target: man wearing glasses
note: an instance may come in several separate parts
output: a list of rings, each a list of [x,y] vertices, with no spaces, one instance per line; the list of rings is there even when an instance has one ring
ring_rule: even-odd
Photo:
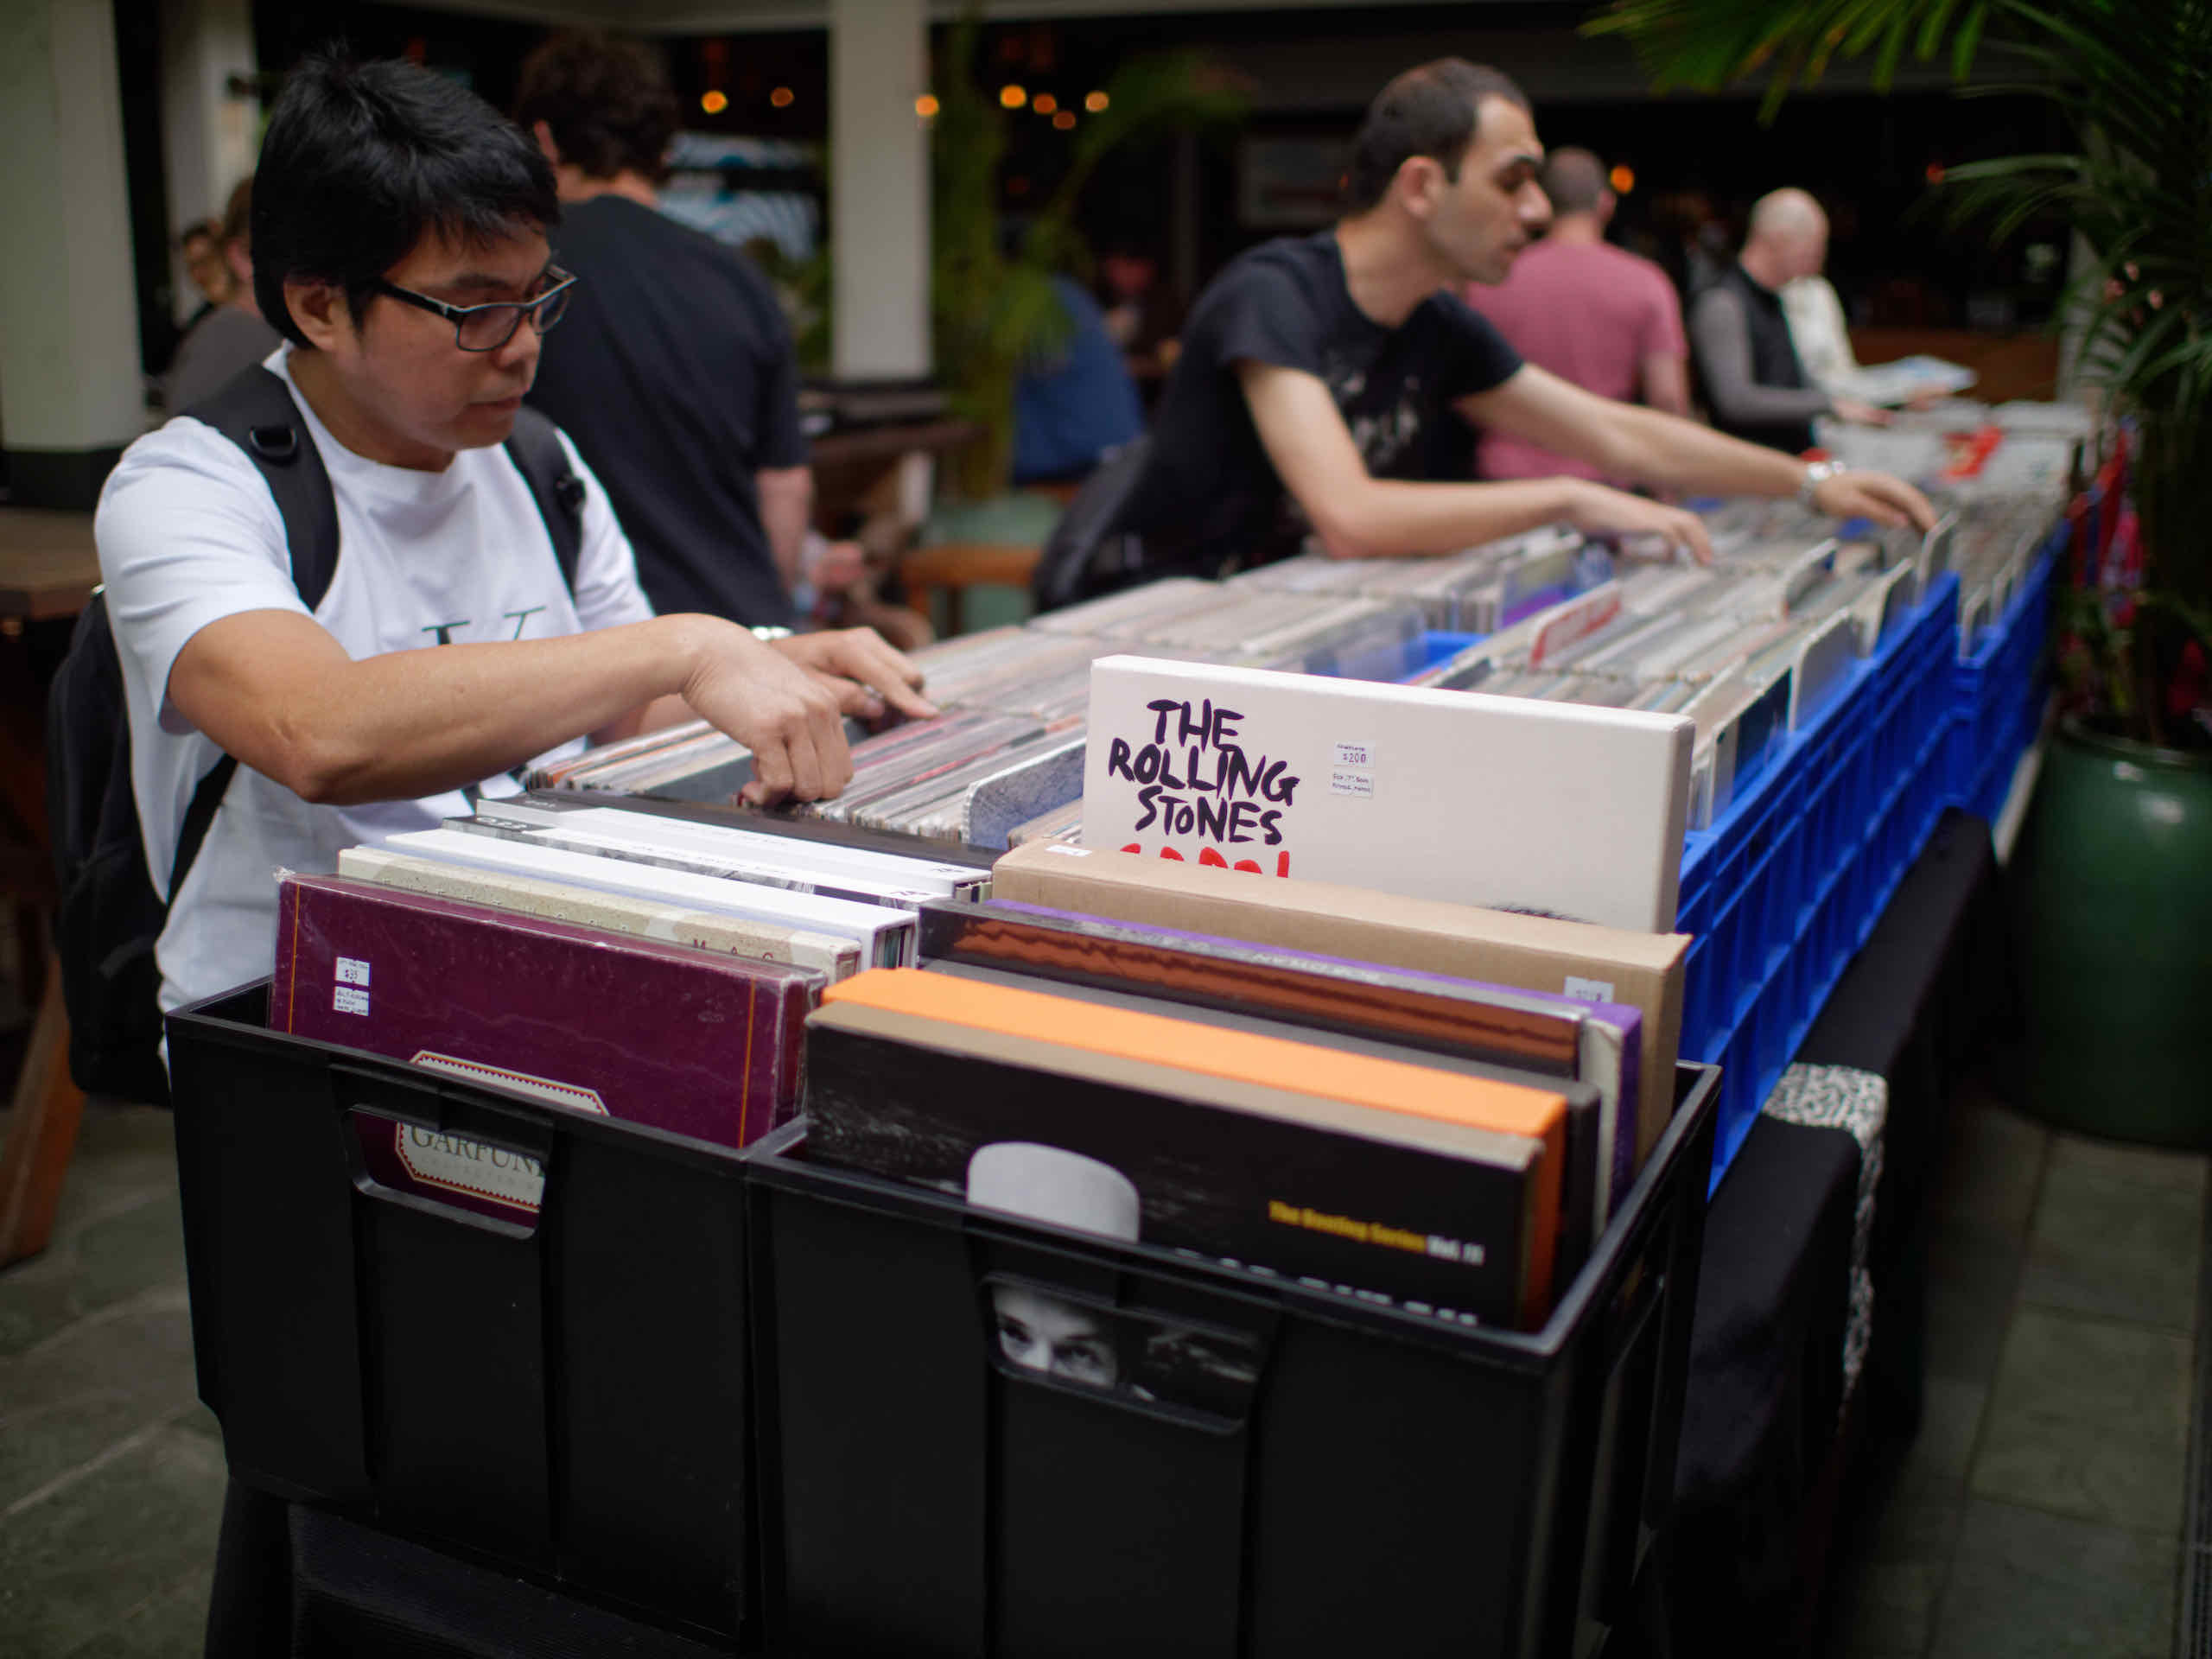
[[[131,446],[105,488],[95,527],[131,727],[133,780],[150,871],[169,871],[189,801],[224,753],[238,760],[156,949],[166,1008],[269,971],[276,868],[327,872],[341,849],[467,811],[469,795],[512,793],[513,772],[536,761],[686,717],[704,716],[756,751],[757,798],[835,796],[851,776],[841,715],[930,712],[914,667],[867,630],[766,642],[729,621],[696,614],[652,615],[620,524],[573,448],[562,443],[583,490],[581,551],[569,584],[528,483],[502,447],[573,285],[550,262],[548,233],[560,217],[551,171],[531,139],[457,84],[410,66],[320,58],[295,72],[272,112],[255,181],[251,247],[258,303],[288,343],[263,365],[284,383],[328,476],[340,533],[335,575],[311,613],[292,582],[285,525],[264,476],[239,446],[201,422],[181,417]]]

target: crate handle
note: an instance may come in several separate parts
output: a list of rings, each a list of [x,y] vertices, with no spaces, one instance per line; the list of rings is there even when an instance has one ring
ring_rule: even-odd
[[[1272,1323],[1263,1331],[1243,1330],[1147,1308],[1122,1306],[1071,1291],[1062,1284],[993,1272],[978,1281],[989,1360],[1001,1375],[1019,1386],[1046,1389],[1204,1433],[1230,1435],[1245,1428],[1271,1344]]]
[[[329,1069],[334,1097],[341,1102],[348,1131],[341,1135],[353,1185],[367,1197],[509,1237],[527,1238],[536,1234],[541,1217],[552,1143],[525,1147],[512,1134],[486,1133],[467,1122],[478,1103],[454,1098],[427,1073],[419,1081],[383,1070],[339,1064]]]

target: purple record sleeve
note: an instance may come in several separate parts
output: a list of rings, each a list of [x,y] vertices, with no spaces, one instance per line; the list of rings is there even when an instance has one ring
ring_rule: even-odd
[[[547,1102],[734,1147],[745,1146],[793,1116],[801,1086],[805,1020],[823,981],[817,973],[334,877],[290,875],[281,880],[270,1027],[368,1051],[454,1077],[497,1084]],[[371,1174],[386,1184],[510,1219],[534,1213],[543,1174],[514,1154],[400,1125],[385,1134],[358,1116]]]

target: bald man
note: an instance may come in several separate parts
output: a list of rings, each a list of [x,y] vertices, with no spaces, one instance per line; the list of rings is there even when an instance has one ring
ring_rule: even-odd
[[[1855,423],[1878,424],[1889,419],[1884,412],[1858,400],[1832,396],[1814,384],[1796,352],[1780,291],[1789,282],[1818,273],[1825,264],[1828,232],[1827,216],[1815,200],[1802,190],[1784,188],[1762,198],[1754,207],[1747,237],[1738,262],[1697,297],[1691,312],[1691,338],[1697,369],[1714,427],[1732,435],[1795,454],[1814,445],[1813,419],[1828,415]]]
[[[1523,359],[1600,397],[1687,416],[1687,347],[1681,308],[1671,283],[1658,265],[1607,242],[1605,233],[1617,204],[1599,158],[1586,149],[1562,147],[1549,153],[1537,177],[1553,210],[1549,231],[1517,257],[1505,282],[1493,285],[1469,283],[1462,294],[1468,305],[1489,320]],[[1477,476],[1497,480],[1572,476],[1594,480],[1605,477],[1591,462],[1538,446],[1503,430],[1485,429],[1477,448]]]

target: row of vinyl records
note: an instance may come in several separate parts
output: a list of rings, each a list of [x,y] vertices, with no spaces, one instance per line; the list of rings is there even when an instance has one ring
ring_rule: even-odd
[[[1935,531],[1835,531],[1792,503],[1732,502],[1713,507],[1714,565],[1624,563],[1571,532],[1553,528],[1440,560],[1341,561],[1308,555],[1217,582],[1173,577],[1035,620],[944,643],[923,657],[940,717],[855,737],[853,782],[841,798],[799,810],[824,821],[994,849],[1075,833],[1080,813],[1093,664],[1116,654],[1686,715],[1695,726],[1687,828],[1706,829],[1758,769],[1767,747],[1805,724],[1951,569],[1961,575],[1961,652],[1966,653],[2031,569],[2057,504],[2033,499],[1984,501],[1944,517]],[[750,777],[750,755],[731,738],[698,721],[587,753],[535,778],[544,787],[703,803],[727,802]],[[1439,637],[1460,629],[1472,609],[1484,622],[1472,640],[1438,656]]]
[[[1586,1258],[1669,1117],[1686,939],[1044,843],[1014,851],[988,869],[756,830],[715,814],[489,802],[478,818],[344,852],[334,876],[281,874],[271,1027],[660,1130],[739,1147],[803,1112],[807,1156],[1047,1223],[1217,1258],[1456,1320],[1527,1328],[1541,1322]],[[516,1222],[535,1212],[545,1175],[527,1160],[454,1137],[358,1116],[365,1169],[385,1185]]]

